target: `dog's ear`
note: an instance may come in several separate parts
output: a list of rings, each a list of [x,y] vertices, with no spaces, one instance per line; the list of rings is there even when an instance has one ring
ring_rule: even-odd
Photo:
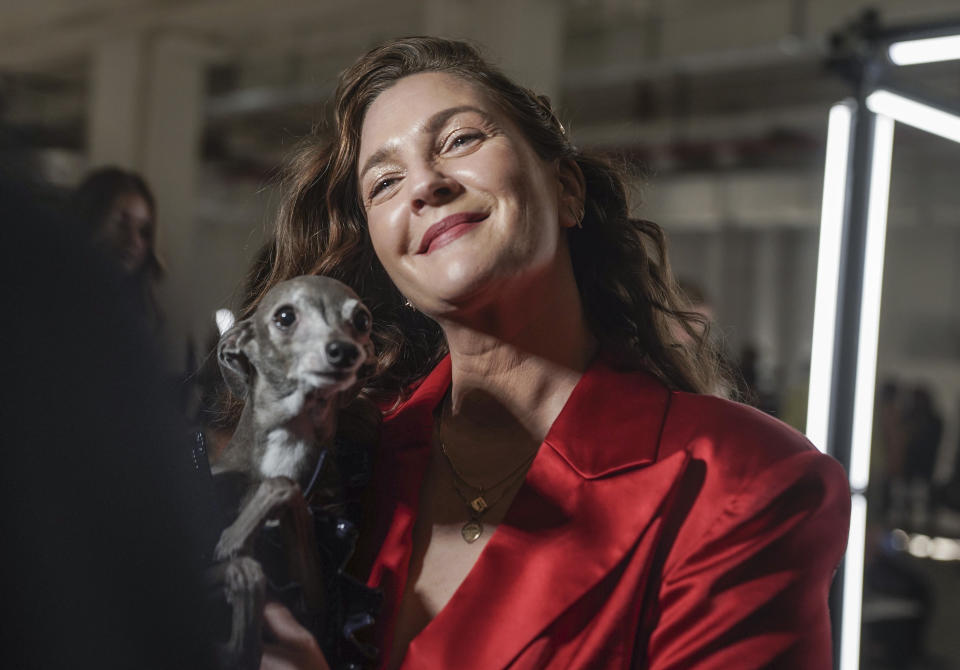
[[[254,342],[253,324],[248,319],[237,323],[222,335],[217,346],[217,356],[221,373],[228,387],[233,394],[241,398],[245,398],[253,375],[254,370],[249,357],[248,349]]]

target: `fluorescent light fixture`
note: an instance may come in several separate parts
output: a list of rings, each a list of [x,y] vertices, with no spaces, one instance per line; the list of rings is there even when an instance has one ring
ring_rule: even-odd
[[[901,66],[960,59],[960,34],[939,37],[897,42],[890,46],[888,52],[890,60],[896,65]]]
[[[853,111],[852,102],[834,104],[830,111],[827,136],[817,273],[806,424],[805,432],[809,440],[821,451],[827,450],[833,369],[841,247]]]
[[[866,498],[862,494],[854,493],[851,499],[850,529],[844,563],[842,594],[842,614],[841,625],[839,670],[858,670],[859,666],[862,605],[862,598],[867,506]]]
[[[868,204],[857,362],[855,385],[849,478],[852,491],[863,491],[868,484],[875,394],[877,355],[888,206],[895,121],[887,116],[878,115],[875,123]]]
[[[870,110],[880,115],[888,116],[895,120],[956,142],[960,142],[960,116],[933,107],[885,89],[877,89],[866,98],[866,105]]]

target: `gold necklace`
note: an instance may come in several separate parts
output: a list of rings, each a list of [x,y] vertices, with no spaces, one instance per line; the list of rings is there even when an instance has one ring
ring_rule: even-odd
[[[489,487],[482,486],[477,487],[469,483],[456,467],[446,449],[442,434],[443,407],[438,422],[438,437],[442,454],[453,476],[453,487],[456,493],[468,509],[469,519],[461,528],[461,534],[466,543],[474,543],[482,534],[484,529],[482,519],[486,512],[501,501],[512,487],[506,486],[496,500],[488,501],[485,496],[486,493],[506,484],[512,484],[518,479],[518,475],[525,474],[525,468],[532,462],[536,455],[536,450],[515,468],[498,482]],[[468,496],[461,489],[458,483],[477,492],[476,496]]]

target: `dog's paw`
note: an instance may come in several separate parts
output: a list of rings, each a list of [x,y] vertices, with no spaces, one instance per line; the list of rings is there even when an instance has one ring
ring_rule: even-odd
[[[253,669],[259,667],[261,648],[260,644],[262,615],[266,599],[266,578],[260,563],[249,557],[241,556],[227,561],[223,574],[223,591],[227,602],[232,609],[230,637],[225,643],[218,645],[219,664],[221,668],[240,669]]]
[[[231,526],[223,530],[214,551],[214,560],[217,562],[224,561],[236,558],[244,549],[248,539],[249,535],[245,533],[240,533],[235,526]]]
[[[250,613],[249,619],[256,618],[255,604],[263,600],[263,594],[265,594],[266,580],[262,567],[258,561],[246,556],[240,556],[229,561],[224,572],[224,588],[227,600],[232,604],[241,603],[245,604],[245,612]]]

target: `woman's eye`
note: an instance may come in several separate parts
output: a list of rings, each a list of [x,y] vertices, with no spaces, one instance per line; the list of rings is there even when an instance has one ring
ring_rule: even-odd
[[[293,325],[296,320],[296,313],[292,306],[282,306],[273,314],[273,320],[276,326],[281,329],[286,329]]]
[[[376,181],[371,189],[370,194],[371,198],[375,196],[387,188],[388,188],[397,180],[394,176],[390,178],[383,178]]]
[[[447,148],[454,150],[466,147],[484,138],[484,135],[479,132],[466,132],[454,136],[448,141]]]

